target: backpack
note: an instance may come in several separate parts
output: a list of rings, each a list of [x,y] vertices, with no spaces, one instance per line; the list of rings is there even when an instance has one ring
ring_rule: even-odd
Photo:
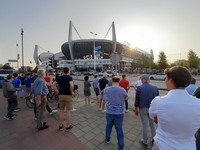
[[[3,89],[3,94],[5,98],[8,98],[9,97],[9,93],[7,89],[7,85],[8,81],[5,80],[3,83],[2,87]]]

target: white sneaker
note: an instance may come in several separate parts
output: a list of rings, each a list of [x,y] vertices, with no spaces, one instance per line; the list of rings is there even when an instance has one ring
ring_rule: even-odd
[[[71,112],[75,112],[76,110],[74,107],[72,110],[71,108]]]
[[[125,109],[125,113],[128,113],[129,112],[128,108],[126,111]]]
[[[50,112],[49,115],[53,115],[53,114],[57,113],[57,110],[52,110],[51,114]]]
[[[102,113],[105,113],[106,111],[107,110],[102,110]]]

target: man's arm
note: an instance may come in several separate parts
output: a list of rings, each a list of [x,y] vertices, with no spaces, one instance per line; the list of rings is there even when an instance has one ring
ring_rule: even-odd
[[[57,88],[57,82],[55,80],[52,85],[52,89],[54,90],[57,95],[59,92]]]
[[[74,95],[74,85],[73,81],[71,81],[69,82],[70,86],[70,90],[72,95]]]

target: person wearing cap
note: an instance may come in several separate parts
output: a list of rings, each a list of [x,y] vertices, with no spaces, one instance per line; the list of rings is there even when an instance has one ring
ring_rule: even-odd
[[[105,139],[107,143],[110,143],[111,138],[111,134],[113,125],[114,125],[116,130],[118,143],[118,148],[119,150],[123,150],[124,146],[124,137],[122,125],[123,125],[124,111],[124,102],[127,98],[128,100],[128,95],[124,88],[120,87],[119,85],[120,77],[116,76],[115,76],[111,79],[113,80],[112,84],[113,85],[104,89],[104,90],[106,105],[106,132]]]
[[[103,79],[102,77],[99,81],[98,87],[99,86],[100,97],[99,110],[100,112],[102,109],[102,113],[103,112],[107,111],[105,109],[105,101],[104,90],[107,85],[108,87],[108,80],[106,79],[107,75],[107,73],[104,73],[103,75]]]
[[[166,81],[165,79],[166,86],[169,91],[167,95],[154,98],[150,105],[149,114],[153,120],[159,124],[156,130],[156,134],[154,140],[153,150],[158,150],[156,149],[165,150],[196,150],[195,137],[195,132],[199,129],[200,125],[200,100],[194,96],[192,96],[184,89],[190,84],[191,78],[191,74],[187,68],[180,66],[175,66],[170,68],[165,69],[164,73],[166,74]]]
[[[150,119],[149,114],[149,109],[151,101],[157,96],[159,95],[159,92],[157,87],[150,84],[149,81],[149,75],[147,74],[143,74],[141,77],[142,85],[138,87],[137,88],[135,98],[135,105],[134,103],[135,108],[134,111],[136,116],[138,116],[140,113],[140,117],[142,124],[142,138],[140,142],[141,142],[142,146],[144,146],[146,149],[148,146],[148,121],[149,123],[149,127],[150,125],[152,140],[155,135],[155,129],[154,124],[152,119]]]

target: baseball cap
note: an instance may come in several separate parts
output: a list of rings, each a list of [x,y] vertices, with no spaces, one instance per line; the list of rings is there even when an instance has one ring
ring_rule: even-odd
[[[149,75],[147,74],[143,74],[142,76],[141,74],[141,79],[145,80],[149,80]]]

